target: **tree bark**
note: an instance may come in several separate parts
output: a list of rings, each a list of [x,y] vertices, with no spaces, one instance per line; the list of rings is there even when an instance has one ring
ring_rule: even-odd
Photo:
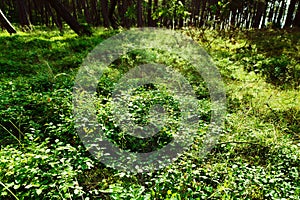
[[[229,4],[229,8],[231,12],[230,26],[231,28],[235,28],[236,27],[239,15],[237,14],[239,14],[238,9],[241,9],[239,8],[243,5],[238,1],[233,1],[235,0],[231,1],[230,6]]]
[[[253,28],[259,28],[260,22],[261,22],[263,13],[265,9],[265,2],[261,1],[260,0],[257,4],[257,13],[256,11],[253,24]]]
[[[276,19],[278,18],[279,10],[280,6],[278,5],[276,5],[276,8],[274,14],[274,18],[272,22],[273,24],[272,23],[273,27],[276,25]]]
[[[16,0],[16,6],[19,13],[19,17],[21,26],[24,28],[32,29],[31,28],[31,24],[28,13],[25,2],[24,0]]]
[[[74,30],[78,35],[82,36],[83,35],[92,35],[91,31],[90,31],[86,28],[78,23],[78,22],[70,13],[65,7],[59,0],[48,0],[49,3],[52,8],[56,11],[57,15],[63,18],[73,31]]]
[[[293,22],[293,14],[295,10],[295,8],[296,2],[299,0],[291,0],[290,3],[288,10],[286,21],[284,27],[287,28],[291,26]]]
[[[178,21],[178,25],[179,27],[177,28],[182,28],[184,24],[184,20],[183,16],[177,16],[179,17]],[[181,1],[183,5],[184,7],[186,3],[185,0],[181,0]]]
[[[196,0],[192,0],[191,5],[191,13],[190,22],[189,24],[193,26],[196,26],[197,17],[195,16],[199,16],[200,8],[200,1]]]
[[[61,32],[62,32],[63,28],[63,26],[59,16],[55,16],[55,14],[53,13],[51,8],[48,2],[45,2],[45,5],[46,13],[49,12],[52,17],[52,19]]]
[[[195,11],[194,22],[196,27],[196,24],[199,19],[199,14],[200,16],[199,28],[200,27],[202,27],[204,25],[205,21],[205,15],[204,15],[206,8],[207,0],[202,0],[202,5],[199,3],[201,2],[197,0],[195,1],[200,2],[195,5]],[[200,14],[200,9],[201,9],[201,13]],[[201,6],[201,8],[199,7]]]
[[[137,25],[138,27],[142,27],[143,25],[143,17],[142,19],[143,14],[142,1],[143,0],[137,0]]]
[[[273,0],[269,3],[271,3],[271,5],[268,17],[268,22],[272,22],[273,17],[274,13],[275,5],[275,1]]]
[[[110,25],[110,23],[108,11],[108,0],[101,0],[101,10],[103,18],[104,26],[105,27],[109,27]]]
[[[119,3],[118,8],[119,12],[118,10],[120,16],[122,20],[121,21],[122,26],[128,28],[130,28],[131,24],[131,20],[126,16],[126,13],[130,4],[129,0],[120,0]]]
[[[98,5],[98,0],[91,0],[92,10],[92,16],[93,22],[92,24],[96,26],[99,26],[101,24],[100,15],[98,8],[99,4]]]
[[[298,7],[295,18],[293,22],[293,25],[296,27],[300,27],[300,3],[299,1]]]
[[[283,0],[281,6],[281,8],[280,8],[276,23],[275,24],[277,28],[281,28],[282,24],[282,20],[284,9],[285,11],[285,7],[286,5],[284,0]]]
[[[16,31],[9,21],[5,16],[1,9],[0,10],[0,22],[7,31],[11,34],[16,33]]]
[[[152,11],[152,2],[153,4],[152,0],[148,0],[147,16],[148,25],[149,27],[153,27],[154,25],[153,26]]]
[[[89,1],[85,0],[83,1],[84,3],[84,14],[86,21],[88,24],[92,24],[93,22],[91,15],[90,8],[91,10],[91,7]]]
[[[114,19],[114,14],[117,3],[117,0],[111,0],[109,9],[108,14],[109,19],[111,26],[115,29],[119,28],[118,27],[118,26],[116,21],[118,20]]]
[[[268,5],[269,1],[267,0],[265,2],[264,12],[263,13],[262,20],[262,24],[261,28],[265,28],[266,26],[265,22],[267,17],[267,13]]]
[[[154,14],[157,10],[158,8],[158,0],[154,0],[153,11]],[[156,20],[153,20],[153,24],[156,28],[158,20],[158,19],[154,19]]]

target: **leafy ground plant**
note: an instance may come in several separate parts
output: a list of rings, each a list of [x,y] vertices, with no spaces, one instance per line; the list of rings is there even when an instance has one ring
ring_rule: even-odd
[[[251,31],[219,32],[192,29],[184,31],[208,51],[218,67],[226,86],[228,111],[223,131],[218,142],[205,158],[198,155],[210,118],[210,105],[209,94],[203,79],[195,73],[186,61],[177,56],[156,50],[130,52],[114,62],[99,82],[95,103],[99,119],[105,129],[106,133],[115,144],[132,151],[150,151],[167,143],[176,129],[177,120],[180,114],[177,103],[163,90],[158,94],[159,87],[151,85],[137,89],[130,108],[137,123],[147,124],[149,108],[155,101],[163,104],[171,117],[168,126],[158,137],[148,141],[136,140],[117,128],[110,119],[111,92],[119,78],[131,68],[137,65],[156,62],[170,66],[184,75],[192,86],[199,101],[199,130],[192,146],[171,165],[163,169],[142,174],[134,174],[117,171],[102,164],[91,156],[81,142],[75,130],[72,109],[72,88],[76,73],[83,59],[96,45],[116,32],[100,29],[94,30],[94,37],[78,37],[69,30],[62,34],[55,30],[46,30],[42,28],[31,33],[20,33],[13,36],[0,32],[0,77],[0,145],[0,199],[194,199],[300,199],[300,185],[299,174],[300,159],[299,124],[300,120],[299,71],[299,45],[299,31],[287,30],[261,30]]]

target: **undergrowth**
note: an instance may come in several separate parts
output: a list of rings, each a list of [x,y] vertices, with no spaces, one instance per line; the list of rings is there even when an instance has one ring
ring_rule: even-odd
[[[0,132],[0,193],[1,199],[174,199],[300,199],[300,181],[299,177],[300,165],[300,114],[299,75],[300,77],[299,31],[289,30],[266,30],[223,32],[206,31],[193,29],[183,31],[204,47],[211,56],[219,69],[226,87],[227,103],[227,114],[223,130],[217,143],[206,157],[202,158],[199,154],[201,147],[201,138],[196,138],[190,149],[179,157],[172,165],[160,170],[142,174],[134,174],[117,171],[102,164],[91,156],[83,145],[75,130],[72,108],[72,88],[77,71],[86,55],[99,43],[116,32],[95,28],[93,37],[78,37],[69,30],[62,34],[55,30],[41,30],[28,33],[21,33],[11,36],[5,33],[0,33]],[[146,124],[151,101],[158,102],[164,105],[171,118],[166,128],[157,136],[146,141],[130,137],[120,130],[109,120],[111,115],[109,109],[112,89],[119,78],[133,66],[150,62],[156,62],[173,67],[181,72],[191,84],[199,101],[200,124],[199,135],[204,134],[210,119],[210,104],[208,91],[202,78],[188,68],[188,64],[179,57],[159,51],[140,52],[136,51],[123,56],[112,64],[109,71],[99,80],[96,105],[99,119],[105,128],[107,136],[120,147],[134,151],[152,151],[168,143],[176,127],[176,121],[180,115],[177,102],[165,93],[158,93],[156,86],[138,89],[136,94],[137,98],[130,107],[131,113],[139,124]]]

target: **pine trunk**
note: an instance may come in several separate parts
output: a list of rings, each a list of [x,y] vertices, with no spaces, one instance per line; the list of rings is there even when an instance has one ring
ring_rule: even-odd
[[[295,10],[295,8],[296,2],[299,0],[291,0],[290,3],[288,10],[288,11],[285,24],[284,27],[287,28],[291,26],[293,22],[293,14]]]
[[[3,27],[11,34],[16,33],[16,31],[9,21],[5,16],[1,9],[0,10],[0,22]]]
[[[49,1],[51,7],[56,11],[57,15],[63,18],[73,31],[74,30],[78,35],[82,36],[83,35],[91,35],[92,33],[84,27],[79,24],[78,22],[70,13],[65,7],[59,0],[48,0],[48,3]]]
[[[142,1],[143,0],[137,0],[137,25],[138,27],[142,27],[143,25],[143,17],[142,19],[143,14]]]
[[[16,3],[17,9],[19,13],[19,17],[21,26],[24,28],[31,29],[31,24],[28,13],[25,1],[23,0],[17,0]]]

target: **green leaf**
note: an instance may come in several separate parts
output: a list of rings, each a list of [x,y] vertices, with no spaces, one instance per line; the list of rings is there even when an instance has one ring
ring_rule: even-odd
[[[42,189],[36,189],[36,192],[39,196],[42,192]]]

